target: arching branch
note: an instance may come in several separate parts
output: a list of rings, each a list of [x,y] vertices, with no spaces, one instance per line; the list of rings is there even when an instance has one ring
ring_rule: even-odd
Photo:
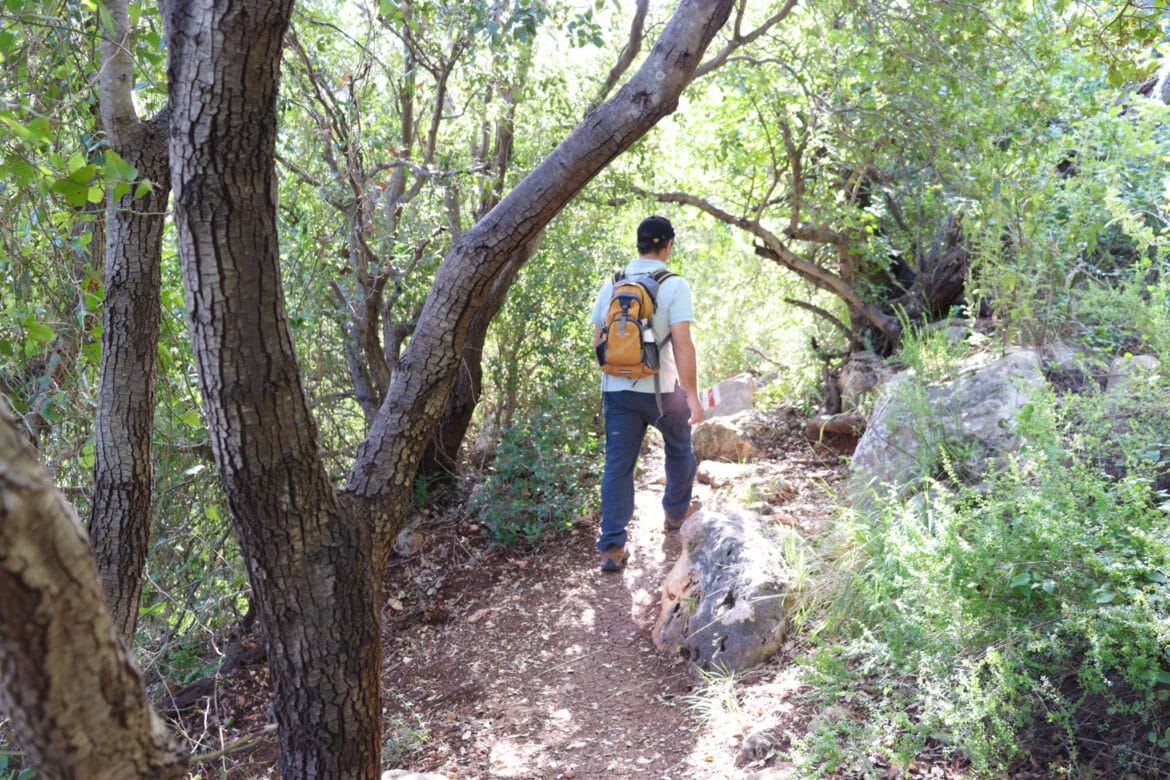
[[[856,290],[836,273],[810,261],[793,251],[775,234],[756,221],[735,215],[701,198],[683,192],[652,193],[634,188],[635,193],[666,203],[674,203],[692,206],[728,224],[744,230],[763,242],[755,246],[756,254],[771,260],[783,266],[818,288],[836,295],[858,312],[877,330],[896,338],[901,332],[901,326],[896,318],[884,312],[878,307],[864,300]]]

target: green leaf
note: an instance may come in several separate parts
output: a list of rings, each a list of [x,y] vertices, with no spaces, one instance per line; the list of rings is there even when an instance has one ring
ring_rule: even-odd
[[[18,186],[26,185],[37,178],[37,170],[32,164],[22,158],[10,156],[5,160],[3,168],[6,172],[9,179]]]
[[[151,182],[145,180],[138,183],[135,188],[134,199],[140,198],[149,193],[153,192],[153,186]]]
[[[97,171],[96,165],[85,165],[75,169],[71,168],[71,171],[66,178],[69,180],[79,184],[89,184]]]
[[[7,112],[0,112],[0,121],[7,125],[17,136],[35,147],[40,147],[51,139],[48,132],[48,124],[45,120],[38,118],[32,120],[26,125],[19,122]]]
[[[199,428],[201,424],[200,416],[198,410],[191,410],[185,413],[177,415],[177,419],[186,425],[193,428]]]
[[[89,201],[89,188],[88,183],[79,183],[66,179],[59,179],[50,184],[50,189],[54,192],[63,196],[68,204],[72,206],[79,207],[85,206]]]
[[[101,352],[101,346],[99,342],[91,342],[82,347],[81,352],[86,362],[90,365],[96,367],[100,366]]]
[[[113,150],[107,149],[104,154],[106,178],[108,182],[113,181],[121,181],[130,182],[135,180],[138,176],[138,170],[132,165],[128,163],[119,155]]]
[[[40,344],[47,344],[51,342],[55,339],[55,335],[52,329],[41,323],[33,321],[26,323],[26,332],[29,338]]]

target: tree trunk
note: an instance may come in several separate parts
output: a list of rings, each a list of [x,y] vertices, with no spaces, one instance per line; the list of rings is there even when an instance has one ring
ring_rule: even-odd
[[[151,445],[155,404],[157,354],[160,331],[161,245],[169,187],[166,152],[166,116],[130,135],[141,140],[116,150],[156,186],[151,194],[131,202],[131,193],[108,207],[101,363],[95,431],[95,486],[89,526],[101,581],[118,628],[129,644],[134,636],[153,509],[153,462]]]
[[[481,396],[483,381],[482,353],[490,324],[502,306],[510,286],[521,268],[535,252],[535,242],[519,251],[504,267],[484,304],[474,317],[468,332],[458,376],[434,435],[426,447],[418,471],[420,475],[447,480],[455,474],[458,464],[458,454]]]
[[[160,329],[161,247],[169,189],[166,110],[148,123],[138,121],[132,101],[133,61],[127,39],[129,32],[127,0],[114,0],[105,7],[113,24],[102,44],[103,64],[101,86],[102,117],[112,150],[138,169],[139,181],[150,181],[154,189],[142,198],[133,199],[133,189],[115,203],[111,192],[106,210],[103,323],[101,361],[95,430],[95,485],[89,527],[100,579],[118,629],[129,645],[134,636],[153,509],[153,461],[151,448],[156,389],[157,353]]]
[[[264,2],[190,0],[176,3],[171,21],[169,81],[172,105],[171,163],[175,214],[193,347],[214,455],[222,477],[268,647],[280,737],[282,777],[374,778],[378,775],[380,726],[379,565],[383,559],[371,545],[368,520],[342,505],[321,462],[316,431],[299,378],[282,295],[276,227],[276,181],[274,167],[277,89],[282,40],[292,6],[291,0]]]
[[[186,762],[146,695],[141,675],[119,635],[103,597],[86,535],[73,509],[58,492],[13,424],[7,405],[0,399],[0,703],[32,765],[46,778],[182,778]]]
[[[153,462],[151,445],[156,388],[157,353],[160,330],[161,247],[169,189],[167,145],[168,112],[144,123],[137,119],[131,96],[133,76],[132,52],[126,41],[129,33],[127,0],[116,0],[105,5],[113,24],[102,44],[103,65],[101,87],[102,118],[112,149],[137,168],[140,181],[150,181],[154,189],[142,198],[133,199],[133,189],[116,202],[110,194],[106,214],[102,351],[95,431],[95,486],[89,526],[100,579],[118,629],[128,644],[134,636],[153,509]]]

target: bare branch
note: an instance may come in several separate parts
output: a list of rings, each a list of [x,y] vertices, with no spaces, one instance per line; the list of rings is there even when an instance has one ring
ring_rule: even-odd
[[[790,227],[784,230],[785,236],[791,239],[836,246],[847,246],[851,243],[848,237],[843,234],[824,227],[809,225],[802,225],[794,227]]]
[[[278,153],[277,152],[276,159],[280,164],[307,184],[320,189],[325,184],[319,179]],[[340,209],[344,209],[344,204],[330,202],[330,204]]]
[[[856,334],[836,316],[824,309],[813,304],[797,299],[789,298],[785,298],[784,302],[790,305],[806,310],[827,321],[843,333],[851,345],[856,344],[858,341]]]
[[[738,49],[756,40],[787,17],[797,4],[797,0],[789,0],[782,9],[764,22],[759,27],[744,35],[740,33],[739,25],[747,2],[740,6],[733,35],[721,51],[697,68],[694,76],[694,80],[701,77],[725,64],[729,56]]]
[[[635,193],[667,203],[677,203],[697,208],[726,223],[740,228],[762,241],[754,247],[756,254],[776,262],[817,287],[837,296],[858,312],[878,330],[886,334],[897,335],[901,333],[901,327],[896,318],[882,311],[876,306],[864,300],[853,286],[831,270],[812,262],[792,251],[773,233],[756,221],[734,215],[707,201],[686,193],[651,193],[632,187]]]
[[[649,6],[649,0],[637,0],[637,5],[633,19],[631,23],[629,38],[618,60],[610,71],[603,86],[596,97],[589,105],[585,113],[589,113],[608,97],[610,92],[635,59],[641,48],[644,34],[644,25]]]
[[[100,107],[103,125],[116,145],[125,140],[122,135],[126,129],[137,124],[138,120],[132,97],[133,85],[133,55],[129,47],[131,33],[129,25],[128,0],[112,0],[104,5],[112,24],[112,29],[103,35],[101,44],[102,58],[100,77]]]

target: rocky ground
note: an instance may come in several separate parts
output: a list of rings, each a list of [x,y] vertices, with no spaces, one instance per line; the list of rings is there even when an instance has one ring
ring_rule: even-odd
[[[679,535],[662,531],[662,464],[657,448],[648,447],[639,470],[636,515],[630,529],[631,561],[619,575],[597,571],[595,518],[531,553],[492,554],[445,573],[437,596],[442,615],[388,616],[386,684],[392,692],[390,721],[428,734],[420,748],[403,754],[401,767],[459,777],[564,778],[715,778],[746,777],[765,767],[750,750],[740,755],[742,738],[763,721],[784,718],[786,696],[798,687],[780,659],[750,676],[762,687],[756,694],[723,706],[682,658],[656,650],[649,634],[659,615],[661,582],[679,554]],[[778,432],[769,455],[748,464],[721,464],[702,467],[697,492],[706,509],[728,509],[752,502],[781,521],[815,532],[832,516],[832,486],[843,476],[839,460],[833,453],[817,453],[798,435],[798,425]],[[415,576],[411,569],[432,563],[423,552],[421,561],[403,566],[406,581]],[[752,686],[742,678],[735,687]]]

